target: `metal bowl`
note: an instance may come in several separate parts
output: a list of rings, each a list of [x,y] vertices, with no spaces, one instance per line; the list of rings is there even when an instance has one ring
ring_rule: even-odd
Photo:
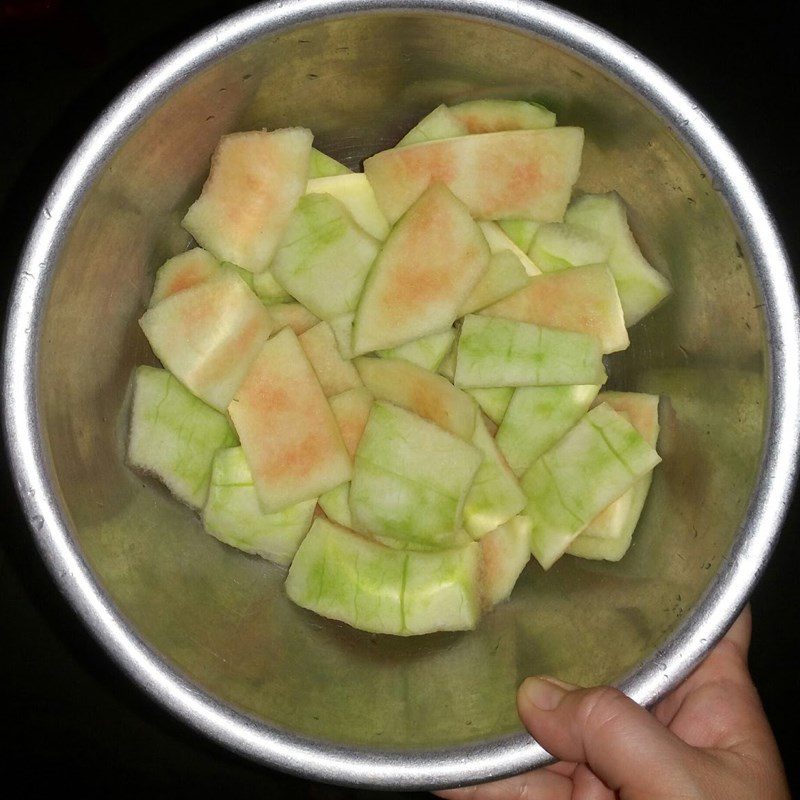
[[[432,788],[497,778],[544,764],[548,755],[521,729],[514,708],[514,687],[527,674],[548,673],[579,683],[614,682],[641,703],[651,703],[680,681],[718,639],[742,606],[774,545],[792,488],[798,444],[798,309],[787,260],[769,214],[742,163],[704,112],[655,66],[604,31],[548,5],[513,0],[288,0],[258,6],[199,35],[163,59],[124,92],[87,134],[54,184],[35,223],[13,289],[5,347],[5,426],[17,488],[40,549],[63,593],[117,662],[149,693],[184,721],[241,754],[308,778],[377,787]],[[131,368],[153,358],[137,325],[159,263],[189,243],[178,222],[205,178],[210,154],[222,133],[261,126],[307,125],[317,133],[317,146],[351,163],[392,142],[435,104],[486,96],[536,98],[556,111],[562,123],[584,126],[588,136],[579,190],[619,189],[634,211],[632,221],[647,256],[671,278],[677,291],[671,301],[633,329],[631,348],[610,361],[612,387],[663,393],[662,457],[632,552],[616,565],[565,558],[547,574],[530,564],[509,603],[488,614],[476,632],[404,640],[366,635],[310,615],[285,600],[281,570],[221,545],[203,533],[196,516],[124,466],[124,405]]]

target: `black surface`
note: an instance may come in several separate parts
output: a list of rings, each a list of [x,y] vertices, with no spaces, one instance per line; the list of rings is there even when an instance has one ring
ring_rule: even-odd
[[[115,796],[223,796],[228,800],[260,792],[279,797],[372,797],[376,795],[312,784],[260,768],[231,755],[179,725],[134,688],[91,639],[56,592],[33,546],[8,479],[5,461],[1,459],[5,526],[0,553],[0,741],[0,758],[5,794],[14,776],[23,781],[7,797],[28,797],[55,783],[81,791],[109,791]],[[208,0],[144,0],[116,3],[111,0],[0,0],[0,259],[4,298],[23,239],[47,187],[74,143],[99,112],[141,69],[187,36],[246,3]],[[678,0],[669,3],[573,0],[562,5],[619,35],[660,65],[700,101],[731,139],[754,174],[776,216],[791,254],[798,254],[797,205],[798,167],[797,132],[799,61],[790,2],[766,2],[737,11],[738,5]],[[795,533],[799,516],[796,502],[781,541],[753,599],[755,630],[751,666],[783,753],[795,792],[800,794],[800,777],[793,737],[800,700],[797,676],[800,547]]]

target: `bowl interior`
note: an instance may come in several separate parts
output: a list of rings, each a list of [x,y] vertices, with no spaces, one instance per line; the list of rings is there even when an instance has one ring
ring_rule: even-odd
[[[131,132],[87,192],[61,253],[46,308],[39,354],[39,392],[42,426],[54,476],[76,540],[103,588],[143,640],[202,689],[259,721],[337,744],[423,749],[481,741],[519,730],[514,704],[515,687],[525,675],[547,673],[578,683],[615,682],[650,657],[677,623],[687,616],[722,562],[742,518],[758,472],[767,392],[764,325],[751,272],[730,213],[697,163],[658,116],[622,85],[575,55],[518,31],[474,19],[418,13],[378,13],[318,22],[251,43],[189,79]],[[475,632],[403,640],[364,634],[297,609],[283,596],[283,570],[223,546],[204,533],[198,519],[153,482],[129,472],[124,463],[125,399],[131,370],[139,363],[156,363],[136,323],[149,297],[156,267],[190,243],[179,222],[205,179],[211,152],[222,133],[255,127],[308,126],[316,133],[316,146],[356,167],[364,156],[391,144],[421,116],[439,103],[482,97],[535,98],[557,112],[560,123],[585,127],[587,140],[579,191],[619,190],[633,210],[632,223],[647,256],[674,281],[675,297],[631,331],[631,349],[609,359],[610,387],[664,394],[660,450],[663,456],[632,550],[620,564],[563,559],[548,573],[529,564],[510,601],[487,615]]]

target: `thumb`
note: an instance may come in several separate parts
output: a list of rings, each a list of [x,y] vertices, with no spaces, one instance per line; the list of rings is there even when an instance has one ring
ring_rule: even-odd
[[[604,687],[589,689],[579,689],[549,678],[529,678],[521,685],[517,699],[520,718],[533,737],[549,752],[559,760],[586,764],[607,786],[615,791],[622,789],[648,798],[688,796],[692,787],[691,772],[697,756],[692,749],[666,729],[646,710],[615,689]]]

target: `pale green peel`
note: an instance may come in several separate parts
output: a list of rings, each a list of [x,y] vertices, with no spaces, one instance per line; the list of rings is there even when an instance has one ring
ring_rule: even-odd
[[[395,146],[400,147],[417,143],[465,135],[468,133],[467,127],[456,118],[443,103],[419,121]]]
[[[333,522],[348,528],[353,528],[352,518],[349,506],[349,498],[350,482],[346,482],[320,496],[318,501],[320,506],[327,517]]]
[[[535,462],[523,476],[522,487],[528,498],[525,514],[532,520],[531,548],[534,555],[546,570],[561,556],[572,542],[600,512],[632,486],[661,460],[656,452],[622,415],[615,412],[606,404],[601,404],[590,411],[552,448]]]
[[[292,562],[285,584],[288,596],[295,603],[328,618],[340,620],[360,629],[372,632],[401,633],[404,627],[402,595],[403,577],[407,556],[367,540],[317,517]]]
[[[584,416],[600,389],[600,385],[573,385],[569,386],[542,386],[520,387],[515,390],[496,435],[497,444],[514,473],[520,477],[531,464],[548,450],[572,427]]]
[[[488,605],[493,606],[509,598],[520,575],[530,559],[530,536],[532,524],[527,516],[516,516],[504,525],[482,537],[480,541],[483,562],[482,575],[483,598]]]
[[[541,224],[533,220],[523,219],[512,219],[508,220],[503,220],[498,222],[499,226],[514,243],[519,248],[530,255],[530,249],[537,231]]]
[[[237,444],[236,436],[225,416],[196,398],[169,371],[141,365],[135,373],[127,457],[130,466],[157,476],[179,500],[194,508],[201,508],[205,502],[211,477],[212,461],[217,450]]]
[[[530,279],[528,273],[518,257],[511,250],[505,250],[491,255],[488,267],[463,304],[459,312],[461,316],[480,310],[506,297],[526,285]]]
[[[293,298],[277,281],[270,270],[266,268],[263,272],[253,275],[253,290],[265,305],[270,306],[279,303],[285,303],[292,302]]]
[[[566,551],[569,555],[592,560],[620,561],[627,552],[631,545],[634,532],[649,492],[652,480],[652,472],[639,479],[624,495],[614,501],[613,506],[619,505],[617,526],[612,532],[618,534],[612,537],[587,535],[588,529],[579,535],[569,546]]]
[[[483,459],[467,496],[464,508],[464,528],[474,539],[478,539],[506,522],[521,511],[526,506],[526,499],[514,475],[509,468],[498,449],[483,420],[478,418],[472,442],[482,453]]]
[[[569,554],[588,559],[616,561],[620,560],[628,550],[651,485],[653,473],[650,472],[639,480],[626,492],[600,513],[572,543],[567,550]],[[597,401],[606,400],[610,406],[628,418],[651,446],[655,449],[659,433],[658,416],[659,396],[636,393],[606,392],[598,396]],[[632,408],[636,409],[633,417],[625,412]]]
[[[358,226],[371,236],[380,241],[384,240],[389,235],[389,224],[378,206],[372,187],[363,173],[346,172],[348,173],[309,180],[306,189],[306,194],[328,194],[340,201],[346,208]]]
[[[310,157],[309,172],[308,176],[309,180],[319,178],[347,174],[351,172],[347,167],[331,157],[312,147]]]
[[[342,621],[364,631],[400,635],[413,635],[442,630],[463,630],[475,628],[480,613],[478,585],[480,557],[478,545],[474,544],[453,550],[427,553],[405,552],[391,549],[318,518],[302,544],[290,568],[286,583],[287,594],[297,604],[324,616]]]
[[[271,514],[264,513],[260,507],[250,471],[241,446],[218,451],[214,459],[209,492],[203,512],[203,524],[207,531],[221,541],[246,552],[255,554],[281,565],[288,566],[312,523],[316,503],[315,499],[302,502]]]
[[[404,606],[405,634],[414,635],[440,630],[474,630],[480,616],[479,576],[480,572],[480,546],[474,543],[465,546],[440,552],[409,552],[405,577]]]
[[[364,281],[379,248],[379,242],[358,226],[343,204],[329,194],[308,194],[301,198],[292,216],[281,244],[271,265],[271,271],[280,285],[321,319],[331,319],[351,312],[355,309]]]
[[[459,543],[459,498],[449,497],[419,481],[372,464],[366,459],[356,457],[349,498],[352,518],[352,527],[398,549],[414,548],[437,549],[453,547]]]
[[[545,272],[559,271],[567,268],[607,262],[611,251],[610,243],[588,229],[565,223],[549,223],[539,227],[529,251],[529,255],[539,268]]]
[[[643,255],[628,225],[626,207],[616,191],[601,195],[584,195],[573,202],[566,212],[565,221],[571,224],[584,227],[603,239],[611,249],[607,262],[615,280],[624,312],[626,325],[630,327],[660,304],[672,291],[669,281],[649,264]]]
[[[255,274],[229,261],[223,261],[220,265],[223,272],[228,271],[236,275],[245,282],[250,290],[255,292]]]
[[[437,372],[443,360],[452,347],[455,339],[455,331],[451,329],[440,333],[435,333],[394,348],[377,351],[378,355],[383,358],[390,358],[403,359],[432,372]]]
[[[464,390],[474,398],[486,416],[496,424],[500,425],[507,411],[508,406],[515,391],[513,387],[495,387],[491,388],[477,388]]]
[[[525,251],[519,248],[515,243],[504,231],[498,222],[484,220],[478,223],[488,245],[492,255],[498,255],[505,252],[509,252],[516,256],[528,276],[532,276],[540,274],[538,267],[534,264]]]
[[[473,388],[486,387],[604,383],[607,377],[602,362],[601,341],[595,337],[580,333],[552,329],[495,317],[468,315],[464,319],[458,342],[455,376],[456,385]]]
[[[356,528],[374,535],[431,546],[446,547],[458,542],[457,533],[461,528],[464,500],[481,462],[481,454],[475,447],[408,411],[384,402],[376,402],[373,408],[357,450],[350,492],[350,506]]]

